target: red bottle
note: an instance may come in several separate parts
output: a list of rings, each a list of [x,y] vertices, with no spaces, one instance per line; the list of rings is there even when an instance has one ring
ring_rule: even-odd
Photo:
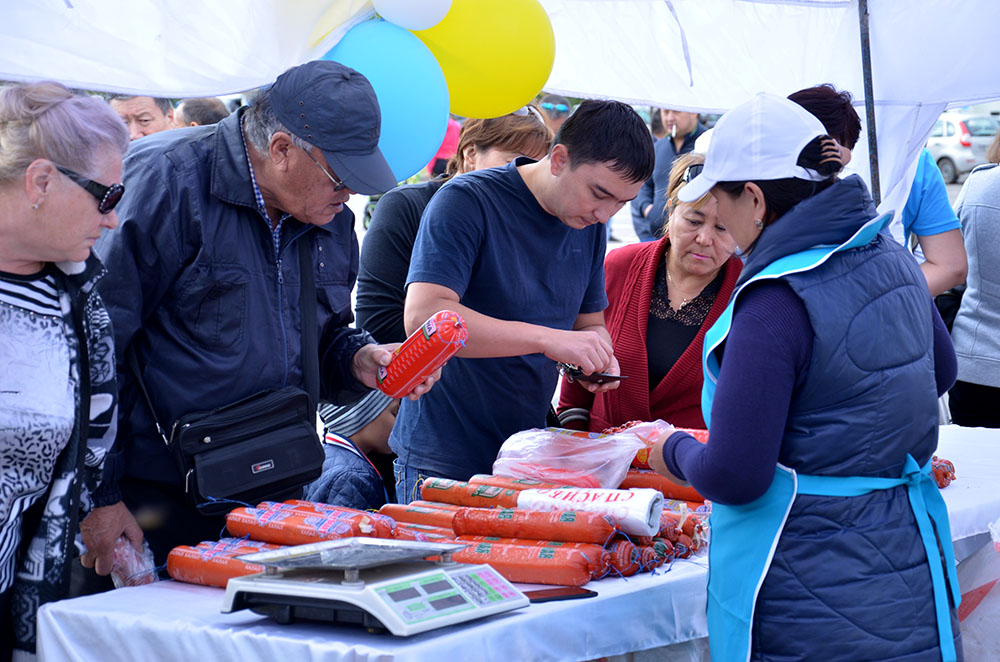
[[[464,319],[457,313],[446,309],[434,314],[418,329],[407,338],[394,353],[390,364],[379,368],[377,379],[378,388],[387,395],[393,398],[405,397],[415,387],[464,347],[468,334]]]

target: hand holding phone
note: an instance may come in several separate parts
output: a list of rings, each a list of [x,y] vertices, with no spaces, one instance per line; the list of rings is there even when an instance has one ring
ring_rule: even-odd
[[[627,376],[599,372],[588,374],[583,373],[578,367],[570,364],[563,363],[559,363],[559,370],[561,374],[567,377],[568,381],[572,382],[574,381],[587,382],[600,384],[627,379]]]

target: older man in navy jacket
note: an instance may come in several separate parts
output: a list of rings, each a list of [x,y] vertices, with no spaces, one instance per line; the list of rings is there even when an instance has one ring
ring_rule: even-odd
[[[344,205],[352,193],[380,194],[397,183],[379,149],[380,111],[372,86],[360,73],[333,62],[310,62],[285,72],[250,104],[215,125],[167,132],[133,144],[123,170],[129,191],[119,208],[121,225],[96,247],[111,274],[101,292],[112,317],[119,353],[133,347],[158,420],[166,424],[187,413],[223,406],[267,388],[303,385],[299,251],[309,251],[316,287],[321,399],[341,403],[355,401],[374,386],[377,367],[388,364],[394,345],[377,345],[366,331],[351,328],[350,294],[357,275],[358,252],[353,213]],[[123,532],[135,544],[143,538],[137,518],[160,564],[173,546],[219,537],[222,517],[204,517],[185,501],[181,476],[156,430],[153,417],[131,372],[119,374],[123,399],[116,448],[109,458],[94,512],[81,526],[88,551],[82,561],[104,575],[110,571],[110,548]],[[431,379],[413,392],[417,397],[430,387]]]

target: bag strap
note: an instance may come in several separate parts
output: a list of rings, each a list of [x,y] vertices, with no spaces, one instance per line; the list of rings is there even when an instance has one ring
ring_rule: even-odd
[[[300,297],[300,305],[302,321],[302,346],[303,370],[305,390],[311,399],[313,407],[319,402],[319,363],[317,317],[314,273],[311,262],[311,253],[308,240],[309,233],[297,241],[301,282]]]
[[[138,385],[143,395],[151,414],[157,431],[166,446],[170,445],[169,439],[160,423],[151,399],[143,379],[141,373],[135,351],[134,344],[130,344],[125,351],[125,358],[128,365],[136,379]]]
[[[302,283],[300,293],[300,304],[302,319],[302,352],[305,389],[314,405],[319,401],[319,364],[316,301],[314,274],[306,239],[298,241],[299,264]],[[134,376],[152,416],[156,430],[166,446],[171,444],[160,422],[145,384],[139,367],[134,345],[130,344],[125,353],[125,359]]]

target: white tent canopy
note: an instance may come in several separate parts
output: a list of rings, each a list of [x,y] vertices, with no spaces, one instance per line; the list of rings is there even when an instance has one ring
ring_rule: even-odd
[[[634,103],[703,111],[724,111],[762,90],[783,95],[825,81],[852,92],[861,107],[864,102],[857,0],[540,0],[551,18],[556,37],[556,60],[546,89],[574,96],[615,98]],[[273,80],[284,69],[327,52],[350,27],[373,14],[371,3],[363,0],[201,0],[196,4],[159,0],[9,0],[0,29],[0,80],[54,78],[74,87],[172,97],[206,96],[244,91]],[[1000,98],[1000,63],[994,55],[993,35],[1000,24],[1000,3],[993,0],[869,0],[873,83],[884,208],[897,208],[905,198],[917,155],[940,112],[946,107]],[[852,166],[868,179],[864,132]]]
[[[556,32],[556,61],[546,90],[577,96],[617,98],[635,103],[700,111],[725,111],[761,91],[784,95],[822,82],[853,93],[864,125],[864,96],[858,0],[543,0]],[[995,56],[995,35],[1000,22],[1000,3],[988,0],[869,0],[871,59],[883,209],[899,209],[906,199],[918,156],[939,114],[946,108],[1000,98],[1000,62]],[[867,131],[863,131],[851,167],[869,182]]]

